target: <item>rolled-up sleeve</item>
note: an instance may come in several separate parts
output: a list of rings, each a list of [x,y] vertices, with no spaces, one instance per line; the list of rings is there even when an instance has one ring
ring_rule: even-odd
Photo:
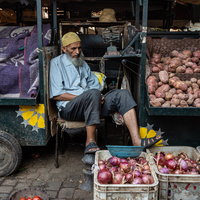
[[[63,87],[63,77],[62,75],[56,59],[52,59],[50,63],[50,71],[49,84],[49,88],[50,98],[54,98],[52,97],[60,95],[66,92]]]

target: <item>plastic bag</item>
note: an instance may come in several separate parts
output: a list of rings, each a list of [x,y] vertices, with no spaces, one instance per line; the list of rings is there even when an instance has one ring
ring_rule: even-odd
[[[99,81],[100,87],[99,91],[100,90],[101,92],[104,88],[108,88],[107,87],[106,81],[105,81],[107,77],[102,73],[98,72],[91,71],[97,76],[97,77]]]

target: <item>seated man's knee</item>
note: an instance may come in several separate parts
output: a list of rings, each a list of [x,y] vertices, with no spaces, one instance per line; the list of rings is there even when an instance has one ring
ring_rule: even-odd
[[[92,90],[88,90],[90,91],[89,94],[90,98],[91,98],[95,100],[101,100],[101,92],[99,90],[95,89],[90,89]]]

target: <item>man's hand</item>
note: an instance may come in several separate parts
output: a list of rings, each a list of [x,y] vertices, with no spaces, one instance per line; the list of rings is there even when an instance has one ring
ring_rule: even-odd
[[[104,97],[102,97],[101,102],[102,105],[104,102]],[[101,95],[103,95],[102,93]]]

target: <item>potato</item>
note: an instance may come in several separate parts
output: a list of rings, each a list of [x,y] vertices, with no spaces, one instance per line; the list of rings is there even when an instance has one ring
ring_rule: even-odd
[[[192,51],[190,50],[186,50],[182,51],[182,54],[186,55],[188,57],[192,57]]]
[[[175,88],[173,88],[169,90],[169,94],[170,93],[173,95],[177,93]]]
[[[162,57],[161,60],[162,63],[163,61],[164,65],[169,65],[171,60],[171,58],[169,57]]]
[[[163,64],[162,63],[158,63],[156,67],[157,67],[161,70],[163,70]]]
[[[172,99],[178,99],[178,97],[179,99],[178,94],[174,94],[172,97]]]
[[[186,69],[184,68],[186,67],[180,66],[176,68],[176,73],[184,73]]]
[[[178,94],[179,99],[182,100],[186,100],[184,101],[188,100],[189,96],[188,94]]]
[[[175,76],[175,74],[174,73],[170,73],[169,76],[169,78],[171,78]]]
[[[200,73],[200,67],[198,67],[194,69],[194,73]]]
[[[160,106],[162,107],[170,107],[170,101],[167,101]]]
[[[177,56],[178,57],[182,60],[186,59],[187,57],[187,56],[181,53],[178,53]]]
[[[149,95],[149,100],[152,101],[156,99],[156,96],[152,94]]]
[[[162,104],[166,101],[162,98],[157,98],[156,101],[158,101]]]
[[[200,103],[198,103],[197,102],[196,107],[200,107]]]
[[[153,67],[152,70],[153,73],[157,73],[161,70],[157,67]]]
[[[180,94],[185,93],[180,89],[178,89],[176,90],[177,94]]]
[[[175,76],[169,79],[169,85],[172,86],[173,86],[173,85],[176,81],[181,80],[177,77]]]
[[[152,57],[155,58],[161,59],[161,54],[159,54],[153,53]]]
[[[161,82],[162,81],[158,82],[158,86],[162,86],[164,84]]]
[[[164,84],[158,88],[155,92],[156,97],[159,98],[164,98],[165,96],[165,92],[168,92],[170,90],[170,86],[168,84]]]
[[[193,63],[194,62],[186,62],[184,65],[187,67],[192,67]]]
[[[176,105],[172,104],[171,103],[171,107],[176,107]]]
[[[183,91],[187,91],[188,86],[187,88],[187,86],[183,81],[179,80],[177,81],[172,85],[177,89],[181,89]]]
[[[146,82],[147,82],[148,89],[148,93],[150,94],[154,94],[157,88],[158,88],[158,84],[155,76],[150,76],[148,77]]]
[[[168,92],[166,92],[165,95],[165,99],[166,101],[170,101],[172,98],[172,93]]]
[[[196,78],[192,78],[190,79],[191,83],[196,83],[197,81],[197,79]]]
[[[160,71],[159,73],[159,77],[160,81],[164,83],[168,83],[168,78],[169,80],[168,73],[165,71]]]
[[[196,57],[200,59],[200,50],[195,51],[193,52],[193,56]]]
[[[188,107],[188,105],[186,101],[185,100],[181,100],[180,102],[180,106],[183,107]]]
[[[180,100],[175,98],[172,98],[170,102],[171,106],[172,104],[178,106],[180,104]]]
[[[199,67],[196,65],[198,64],[194,63],[193,64],[191,67],[191,69],[195,70],[195,69]]]
[[[198,84],[196,83],[192,83],[191,86],[194,90],[194,88],[199,88]]]
[[[197,104],[200,104],[200,98],[198,98],[194,100],[193,105],[195,108]]]
[[[161,107],[161,103],[155,99],[156,100],[150,101],[150,105],[152,105],[154,107]]]
[[[194,97],[193,94],[189,94],[189,99],[188,97],[187,103],[188,105],[192,105],[194,101]]]
[[[192,62],[199,63],[199,58],[195,57],[193,57],[191,58]]]
[[[169,70],[169,69],[168,65],[164,65],[163,68],[164,71],[168,72]]]
[[[194,94],[192,87],[188,87],[187,91],[185,92],[188,94]]]
[[[192,86],[191,85],[191,81],[187,81],[187,79],[185,82],[188,87]]]
[[[172,54],[173,57],[177,57],[179,53],[178,51],[174,50],[173,50],[171,54]]]
[[[198,81],[197,79],[197,83],[200,87],[200,78]]]
[[[193,73],[193,71],[189,66],[187,69],[186,67],[185,73]]]

